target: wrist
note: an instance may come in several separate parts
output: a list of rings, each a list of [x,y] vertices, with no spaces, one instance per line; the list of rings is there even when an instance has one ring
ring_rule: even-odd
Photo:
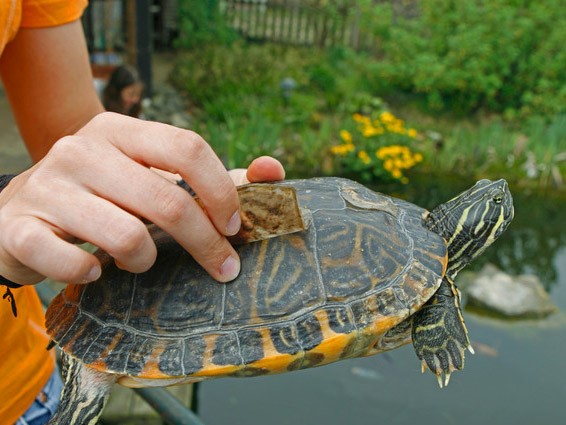
[[[0,192],[6,187],[15,176],[16,175],[0,175]],[[19,284],[11,281],[7,279],[0,275],[0,285],[4,285],[10,288],[18,288],[23,286]]]

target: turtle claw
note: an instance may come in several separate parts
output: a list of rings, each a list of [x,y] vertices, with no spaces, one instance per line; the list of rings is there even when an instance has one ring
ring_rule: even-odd
[[[448,386],[450,380],[451,374],[452,373],[447,373],[445,374],[445,378],[444,385],[445,387]]]
[[[449,339],[446,344],[440,347],[427,347],[421,352],[417,352],[418,357],[422,356],[421,367],[422,374],[428,369],[436,375],[440,388],[442,388],[448,385],[453,372],[457,370],[462,370],[464,366],[464,356],[465,350],[461,344],[457,341]]]
[[[451,377],[451,373],[450,372],[446,372],[444,375],[444,382],[443,380],[442,373],[436,375],[438,384],[441,389],[448,386]]]

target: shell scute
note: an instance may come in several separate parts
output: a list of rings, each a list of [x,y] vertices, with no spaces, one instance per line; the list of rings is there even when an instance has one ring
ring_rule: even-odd
[[[234,331],[229,333],[218,335],[215,340],[212,355],[212,363],[222,366],[229,365],[241,365],[243,362],[240,353],[237,335]]]
[[[323,310],[326,315],[329,328],[335,333],[344,334],[348,334],[356,330],[357,328],[353,312],[349,306],[328,306]]]
[[[256,323],[279,319],[293,312],[316,307],[324,303],[324,285],[320,278],[319,268],[314,250],[315,236],[313,231],[274,238],[267,243],[257,243],[240,246],[238,250],[242,263],[240,274],[237,281],[229,284],[225,294],[226,305],[222,322],[223,328],[249,324],[250,319]]]
[[[278,353],[294,355],[302,351],[301,345],[299,341],[298,332],[295,323],[291,321],[274,325],[269,328],[269,337],[275,349]]]
[[[195,337],[185,338],[183,341],[184,345],[183,368],[185,375],[190,375],[197,372],[203,368],[203,363],[207,345],[203,336],[196,336]]]
[[[163,348],[163,351],[158,358],[158,367],[161,373],[168,376],[185,375],[185,372],[183,367],[184,343],[182,340],[168,340]]]
[[[238,331],[237,335],[243,364],[248,365],[257,361],[265,357],[264,350],[264,336],[258,330],[250,329],[243,329]]]
[[[296,323],[299,345],[300,343],[302,350],[307,351],[311,350],[320,344],[323,340],[323,336],[321,326],[315,315],[311,313],[297,320]]]

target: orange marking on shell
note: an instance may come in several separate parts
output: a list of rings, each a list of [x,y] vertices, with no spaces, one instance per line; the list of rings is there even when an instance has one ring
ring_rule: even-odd
[[[104,360],[101,358],[99,358],[94,361],[88,364],[88,366],[92,368],[101,372],[106,372],[108,371],[108,367]]]
[[[46,328],[50,336],[54,336],[57,330],[63,327],[68,328],[74,321],[78,313],[78,307],[73,304],[77,304],[84,289],[84,285],[76,285],[72,284],[67,286],[63,292],[58,294],[52,301],[46,313]]]
[[[88,364],[88,366],[99,371],[104,372],[108,372],[108,366],[105,361],[110,352],[112,352],[120,342],[123,337],[125,331],[117,331],[112,340],[105,349],[99,356],[96,360]],[[68,352],[72,352],[72,346],[73,342],[77,336],[82,337],[82,332],[76,332],[75,337],[68,343],[62,348]]]
[[[145,364],[139,376],[149,379],[160,379],[167,378],[170,376],[163,373],[159,368],[159,364],[158,360],[164,351],[164,346],[156,346],[149,356],[149,360]]]
[[[86,287],[86,285],[73,284],[69,284],[65,289],[64,293],[65,295],[66,300],[67,300],[74,303],[78,303],[83,292]]]
[[[315,316],[318,320],[323,334],[323,339],[321,343],[308,353],[321,353],[324,357],[322,364],[328,364],[340,360],[342,354],[352,339],[356,339],[358,335],[358,331],[353,331],[349,334],[337,333],[331,329],[327,312],[323,310],[315,312]]]
[[[383,317],[376,321],[374,324],[363,329],[362,333],[363,337],[367,338],[369,342],[367,345],[367,351],[360,352],[359,356],[369,356],[377,354],[382,352],[383,350],[378,349],[376,346],[378,342],[388,330],[400,323],[400,320],[395,317],[390,316],[386,317]]]
[[[52,300],[51,304],[52,308],[48,309],[46,313],[46,327],[50,336],[53,336],[55,330],[61,322],[58,318],[62,315],[67,311],[64,305],[65,303],[63,296],[59,294]]]
[[[257,361],[250,364],[249,366],[255,368],[268,370],[270,374],[276,374],[281,373],[288,372],[289,365],[295,361],[304,357],[304,352],[300,352],[294,355],[286,354],[275,351],[274,353],[268,354],[263,358]]]
[[[400,322],[399,318],[394,316],[383,316],[376,321],[371,325],[365,328],[363,332],[367,334],[370,334],[378,336],[382,335],[384,333],[396,325]]]
[[[296,250],[300,251],[307,252],[309,248],[305,245],[304,235],[300,234],[294,234],[292,235],[288,235],[287,238],[287,242]]]
[[[234,373],[243,369],[242,365],[216,365],[212,363],[201,370],[191,375],[197,377],[220,377],[234,374]]]
[[[277,351],[272,341],[269,329],[265,328],[256,330],[262,335],[263,350],[264,354],[263,358],[252,363],[248,366],[255,368],[269,370],[271,374],[282,373],[288,371],[288,366],[294,361],[303,356],[303,352],[300,352],[294,355],[287,354]]]
[[[205,351],[203,355],[203,368],[199,371],[191,375],[197,377],[219,377],[232,374],[242,369],[242,365],[217,365],[212,362],[214,349],[216,342],[219,337],[220,336],[216,334],[203,336],[206,344]]]

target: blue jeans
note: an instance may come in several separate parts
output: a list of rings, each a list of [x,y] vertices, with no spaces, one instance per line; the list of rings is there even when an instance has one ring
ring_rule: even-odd
[[[53,373],[44,387],[31,406],[18,420],[14,425],[43,425],[47,423],[54,414],[59,404],[61,391],[63,387],[63,383],[60,376],[58,368],[56,367]]]

